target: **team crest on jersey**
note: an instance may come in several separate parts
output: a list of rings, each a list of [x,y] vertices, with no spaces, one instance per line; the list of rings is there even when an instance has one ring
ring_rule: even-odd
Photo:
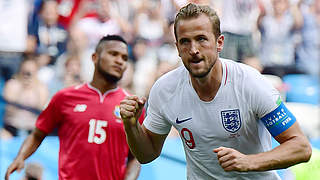
[[[233,133],[237,132],[240,128],[241,127],[241,123],[240,110],[238,109],[234,109],[236,110],[231,110],[221,111],[222,123],[224,128],[229,132]]]
[[[120,107],[119,106],[115,106],[115,108],[113,112],[114,114],[117,118],[121,119],[120,111]]]

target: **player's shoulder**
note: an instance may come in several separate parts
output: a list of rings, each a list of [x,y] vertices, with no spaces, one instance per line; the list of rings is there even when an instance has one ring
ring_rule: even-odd
[[[177,86],[180,86],[183,81],[185,81],[186,78],[188,74],[184,66],[180,66],[175,69],[170,71],[162,76],[154,83],[153,87],[157,88],[159,90],[166,90],[168,91],[173,90],[177,88]]]
[[[150,96],[156,95],[164,99],[170,98],[173,95],[178,92],[177,90],[181,89],[183,85],[184,85],[188,78],[188,73],[184,66],[180,66],[175,69],[171,71],[170,71],[159,78],[153,85],[150,92]]]
[[[220,58],[221,61],[229,67],[231,68],[229,69],[237,72],[248,73],[256,73],[260,74],[259,71],[258,71],[254,68],[248,65],[243,63],[237,62],[233,60],[222,58]]]
[[[69,95],[73,95],[77,93],[85,91],[85,90],[89,88],[87,88],[87,84],[86,83],[82,83],[84,84],[81,84],[73,86],[67,87],[62,89],[57,92],[56,93],[54,96],[55,99],[64,97]]]
[[[87,83],[83,83],[83,84],[76,85],[64,88],[58,91],[57,93],[64,94],[69,93],[73,93],[77,92],[82,91],[85,89],[87,89]]]
[[[247,80],[252,79],[256,79],[262,76],[260,72],[254,68],[250,66],[243,63],[240,63],[232,60],[220,58],[221,62],[222,62],[223,66],[225,66],[226,71],[228,71],[228,76],[236,81],[240,81],[243,80],[246,82],[250,82]]]

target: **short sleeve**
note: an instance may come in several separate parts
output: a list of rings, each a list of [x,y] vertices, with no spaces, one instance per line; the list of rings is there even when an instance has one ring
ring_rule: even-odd
[[[36,123],[36,127],[42,131],[48,134],[52,132],[55,127],[57,127],[57,125],[59,122],[61,117],[61,113],[59,110],[59,101],[61,94],[58,92],[51,100],[48,105],[45,109],[46,110],[42,111],[38,118]]]
[[[275,109],[279,106],[278,102],[281,100],[279,91],[275,89],[269,81],[262,75],[258,72],[257,71],[251,70],[248,75],[247,80],[247,87],[249,94],[249,99],[250,106],[253,111],[258,117],[260,119]]]
[[[249,73],[248,82],[247,86],[249,90],[250,95],[249,96],[251,109],[263,123],[264,125],[273,137],[277,136],[286,130],[293,125],[296,121],[296,119],[292,113],[288,110],[284,104],[281,99],[280,94],[265,77],[258,72],[254,72]]]
[[[147,106],[147,114],[143,124],[146,128],[154,133],[159,134],[168,134],[171,128],[171,125],[165,117],[165,115],[163,109],[165,107],[167,98],[164,96],[168,95],[164,92],[161,92],[161,89],[160,84],[156,82],[152,88],[150,92],[150,93]]]

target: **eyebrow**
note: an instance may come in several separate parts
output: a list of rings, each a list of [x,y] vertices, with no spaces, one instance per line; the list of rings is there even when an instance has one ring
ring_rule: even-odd
[[[207,36],[202,34],[198,35],[195,37],[198,38],[202,37],[207,39]]]

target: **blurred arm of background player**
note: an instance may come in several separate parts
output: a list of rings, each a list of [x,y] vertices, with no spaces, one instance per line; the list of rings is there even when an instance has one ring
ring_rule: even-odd
[[[5,180],[9,180],[9,176],[15,171],[21,172],[19,171],[24,168],[25,160],[35,152],[43,140],[47,135],[47,134],[36,128],[35,128],[33,132],[26,138],[21,147],[18,154],[13,162],[9,166],[5,175]]]
[[[168,135],[161,135],[153,133],[145,128],[144,125],[140,125],[137,121],[139,118],[146,100],[145,98],[140,98],[136,96],[127,96],[120,104],[120,112],[123,122],[127,137],[127,139],[130,149],[133,154],[138,160],[142,164],[148,163],[152,161],[157,158],[160,154],[165,140]]]
[[[124,179],[127,180],[136,180],[139,176],[140,171],[141,167],[140,163],[137,160],[132,154],[130,150],[129,149],[128,160],[127,167],[125,177]]]

